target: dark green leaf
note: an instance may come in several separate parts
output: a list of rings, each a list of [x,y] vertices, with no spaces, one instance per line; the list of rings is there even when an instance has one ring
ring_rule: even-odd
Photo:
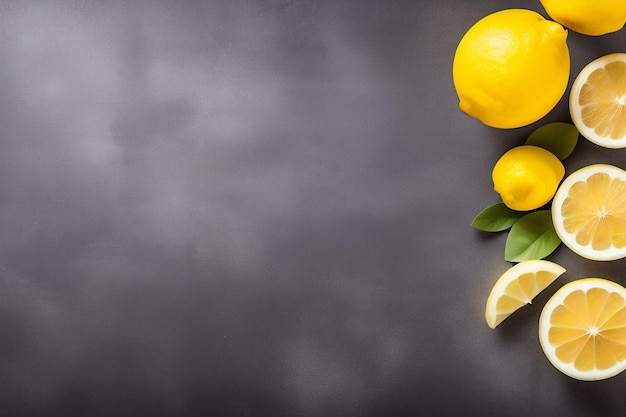
[[[505,230],[511,227],[524,213],[510,209],[503,203],[496,203],[486,208],[477,215],[472,222],[470,226],[482,231],[493,232],[497,232]]]
[[[507,238],[505,249],[505,260],[512,262],[518,262],[535,259],[543,259],[554,251],[560,245],[560,240],[554,228],[550,210],[542,210],[523,215],[512,227]]]
[[[573,151],[578,141],[579,133],[573,124],[561,122],[553,122],[540,127],[533,132],[527,139],[526,144],[541,147],[550,151],[561,160],[566,159]]]

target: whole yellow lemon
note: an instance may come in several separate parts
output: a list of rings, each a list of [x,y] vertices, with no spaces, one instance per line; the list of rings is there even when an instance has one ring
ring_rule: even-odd
[[[550,17],[564,26],[574,31],[587,35],[597,36],[602,35],[620,30],[624,25],[626,21],[626,1],[620,0],[539,0]]]
[[[519,211],[528,211],[541,207],[550,201],[555,194],[565,172],[562,162],[548,150],[532,145],[522,145],[511,149],[502,155],[496,163],[492,172],[492,178],[495,190],[501,197],[504,204],[511,209]]]
[[[473,25],[462,38],[455,53],[453,65],[453,80],[459,99],[459,106],[462,111],[490,126],[498,128],[515,128],[530,124],[540,119],[555,107],[565,92],[569,80],[570,64],[569,50],[566,43],[567,31],[558,23],[547,20],[534,11],[522,9],[507,9],[486,16]]]

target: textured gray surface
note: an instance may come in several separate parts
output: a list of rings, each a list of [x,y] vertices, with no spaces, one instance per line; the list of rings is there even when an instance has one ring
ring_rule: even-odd
[[[545,360],[536,336],[540,307],[558,284],[494,331],[484,323],[484,302],[493,283],[508,266],[503,257],[505,235],[485,236],[468,227],[474,215],[498,198],[490,187],[490,168],[503,151],[522,142],[543,121],[569,121],[566,98],[539,124],[509,131],[488,128],[459,112],[450,75],[455,46],[470,25],[488,13],[511,6],[542,10],[538,1],[254,1],[250,0],[97,2],[69,1],[3,2],[0,9],[0,409],[2,416],[318,416],[517,415],[622,416],[626,409],[626,375],[596,383],[579,383],[560,374]],[[592,58],[624,49],[626,32],[595,38],[569,33],[573,76]],[[583,261],[561,247],[551,258],[569,269],[559,282],[596,274],[625,284],[624,261],[597,263]],[[567,172],[590,162],[612,162],[625,166],[624,152],[599,149],[583,140],[566,165]]]

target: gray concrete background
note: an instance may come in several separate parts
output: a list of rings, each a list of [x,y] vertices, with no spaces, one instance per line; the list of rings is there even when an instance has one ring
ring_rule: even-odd
[[[524,128],[506,131],[489,128],[459,112],[450,73],[455,47],[466,30],[482,16],[510,6],[544,11],[538,1],[459,1],[253,0],[95,2],[59,1],[2,2],[0,9],[0,416],[354,416],[521,415],[622,416],[626,409],[626,375],[596,383],[577,382],[559,373],[546,360],[537,341],[537,322],[542,305],[558,287],[557,283],[494,332],[484,322],[484,304],[493,283],[509,265],[502,259],[506,234],[484,235],[470,228],[472,217],[497,199],[490,182],[491,167],[504,151],[523,142],[533,129],[549,121],[569,121],[566,96],[542,122]],[[569,269],[559,283],[585,276],[601,276],[625,284],[624,261],[597,263],[581,260],[561,246],[550,258]],[[624,31],[595,39],[569,32],[573,77],[589,60],[625,48]],[[624,151],[601,149],[583,139],[565,165],[568,172],[591,162],[610,162],[626,167]]]

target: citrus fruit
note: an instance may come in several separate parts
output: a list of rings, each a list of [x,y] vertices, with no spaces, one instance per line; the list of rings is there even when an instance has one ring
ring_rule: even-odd
[[[549,16],[557,22],[574,31],[587,35],[597,36],[617,31],[621,29],[626,21],[626,2],[622,1],[608,0],[539,0]]]
[[[548,113],[559,101],[567,88],[570,66],[569,50],[566,43],[567,31],[558,23],[547,20],[534,11],[522,9],[506,9],[489,15],[476,22],[463,36],[457,47],[453,64],[453,80],[459,99],[459,106],[462,111],[490,126],[498,128],[516,128],[535,122]]]
[[[626,257],[626,171],[614,166],[605,164],[595,164],[580,169],[569,175],[563,182],[557,191],[552,204],[552,216],[555,229],[561,241],[573,251],[583,257],[594,260],[612,260]]]
[[[626,53],[614,53],[605,55],[587,64],[578,75],[573,83],[570,95],[570,111],[572,119],[580,133],[592,142],[607,148],[621,148],[626,147]]]
[[[502,274],[492,289],[487,301],[485,317],[489,327],[494,328],[515,311],[531,302],[533,298],[549,285],[559,276],[565,272],[564,268],[552,262],[544,260],[527,260],[514,265]]]
[[[581,380],[598,380],[612,377],[626,369],[626,288],[609,280],[598,278],[584,278],[567,283],[551,297],[542,310],[539,322],[539,339],[543,350],[550,362],[558,369],[569,376]]]
[[[562,162],[553,154],[545,149],[531,145],[522,145],[513,148],[502,155],[493,168],[492,177],[495,191],[500,195],[505,205],[513,210],[522,211],[532,210],[547,204],[554,195],[565,172]]]

